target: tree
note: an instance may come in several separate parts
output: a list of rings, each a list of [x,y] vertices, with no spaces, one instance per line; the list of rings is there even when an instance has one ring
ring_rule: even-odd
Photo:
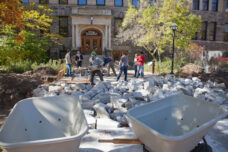
[[[58,44],[61,44],[57,41],[62,38],[56,33],[50,33],[50,30],[49,30],[53,20],[53,17],[51,16],[52,10],[45,6],[39,5],[31,4],[25,7],[20,5],[23,11],[21,17],[22,28],[18,28],[17,25],[9,23],[3,24],[1,28],[0,39],[0,64],[6,64],[12,61],[16,62],[22,60],[29,60],[33,62],[38,62],[38,63],[46,61],[48,59],[47,52],[49,48],[51,40],[52,41]]]
[[[156,54],[158,54],[160,62],[160,54],[166,51],[171,50],[172,42],[172,31],[169,26],[173,23],[175,23],[179,26],[176,32],[176,39],[175,44],[176,48],[180,51],[184,51],[188,47],[191,40],[195,35],[198,30],[200,29],[201,25],[201,19],[200,17],[190,13],[189,5],[191,2],[191,0],[177,0],[179,1],[169,0],[157,1],[157,3],[153,2],[154,5],[152,6],[148,4],[151,0],[140,0],[140,4],[139,8],[133,7],[129,0],[129,7],[127,11],[121,27],[120,32],[118,36],[121,42],[129,41],[133,43],[134,45],[142,47],[149,51],[149,52],[153,57]]]
[[[23,10],[22,6],[21,5],[21,0],[0,0],[0,23],[3,25],[14,25],[18,28],[23,28],[22,20]]]

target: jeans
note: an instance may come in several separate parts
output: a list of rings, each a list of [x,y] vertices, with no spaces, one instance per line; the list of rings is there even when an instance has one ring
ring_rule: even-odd
[[[117,77],[117,81],[118,81],[122,74],[123,71],[125,76],[124,79],[126,82],[127,80],[127,76],[128,66],[121,66],[120,71]]]
[[[134,68],[135,72],[134,77],[136,77],[137,73],[137,65],[134,65]]]
[[[139,77],[139,73],[143,79],[144,75],[144,65],[138,65],[137,68],[137,73],[136,77],[138,78]],[[141,75],[140,73],[141,71]]]
[[[71,64],[67,64],[67,76],[71,76]]]
[[[101,81],[103,81],[103,76],[100,70],[94,70],[96,71],[91,71],[90,79],[90,83],[93,84],[94,84],[94,77],[96,73],[97,73],[100,78]]]

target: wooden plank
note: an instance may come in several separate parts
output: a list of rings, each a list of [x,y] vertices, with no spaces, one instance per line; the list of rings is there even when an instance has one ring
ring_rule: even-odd
[[[60,80],[63,81],[69,84],[78,83],[83,83],[87,84],[91,82],[90,81],[86,79],[80,79],[82,80],[78,79],[79,80]]]
[[[110,139],[112,140],[104,139],[100,139],[97,141],[103,143],[107,143],[122,144],[144,144],[138,139],[127,139],[121,138],[123,139],[117,138],[115,139]]]

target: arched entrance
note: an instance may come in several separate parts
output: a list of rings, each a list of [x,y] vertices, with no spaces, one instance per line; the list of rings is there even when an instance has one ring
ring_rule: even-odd
[[[102,54],[102,34],[99,30],[92,28],[88,28],[90,29],[87,29],[81,32],[81,42],[82,54],[89,54],[93,51],[96,51],[97,54]]]

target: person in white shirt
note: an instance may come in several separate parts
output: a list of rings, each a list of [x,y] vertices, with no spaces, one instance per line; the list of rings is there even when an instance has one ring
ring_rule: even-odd
[[[67,69],[67,76],[71,76],[71,62],[70,51],[68,48],[67,53],[65,56],[66,63]]]

